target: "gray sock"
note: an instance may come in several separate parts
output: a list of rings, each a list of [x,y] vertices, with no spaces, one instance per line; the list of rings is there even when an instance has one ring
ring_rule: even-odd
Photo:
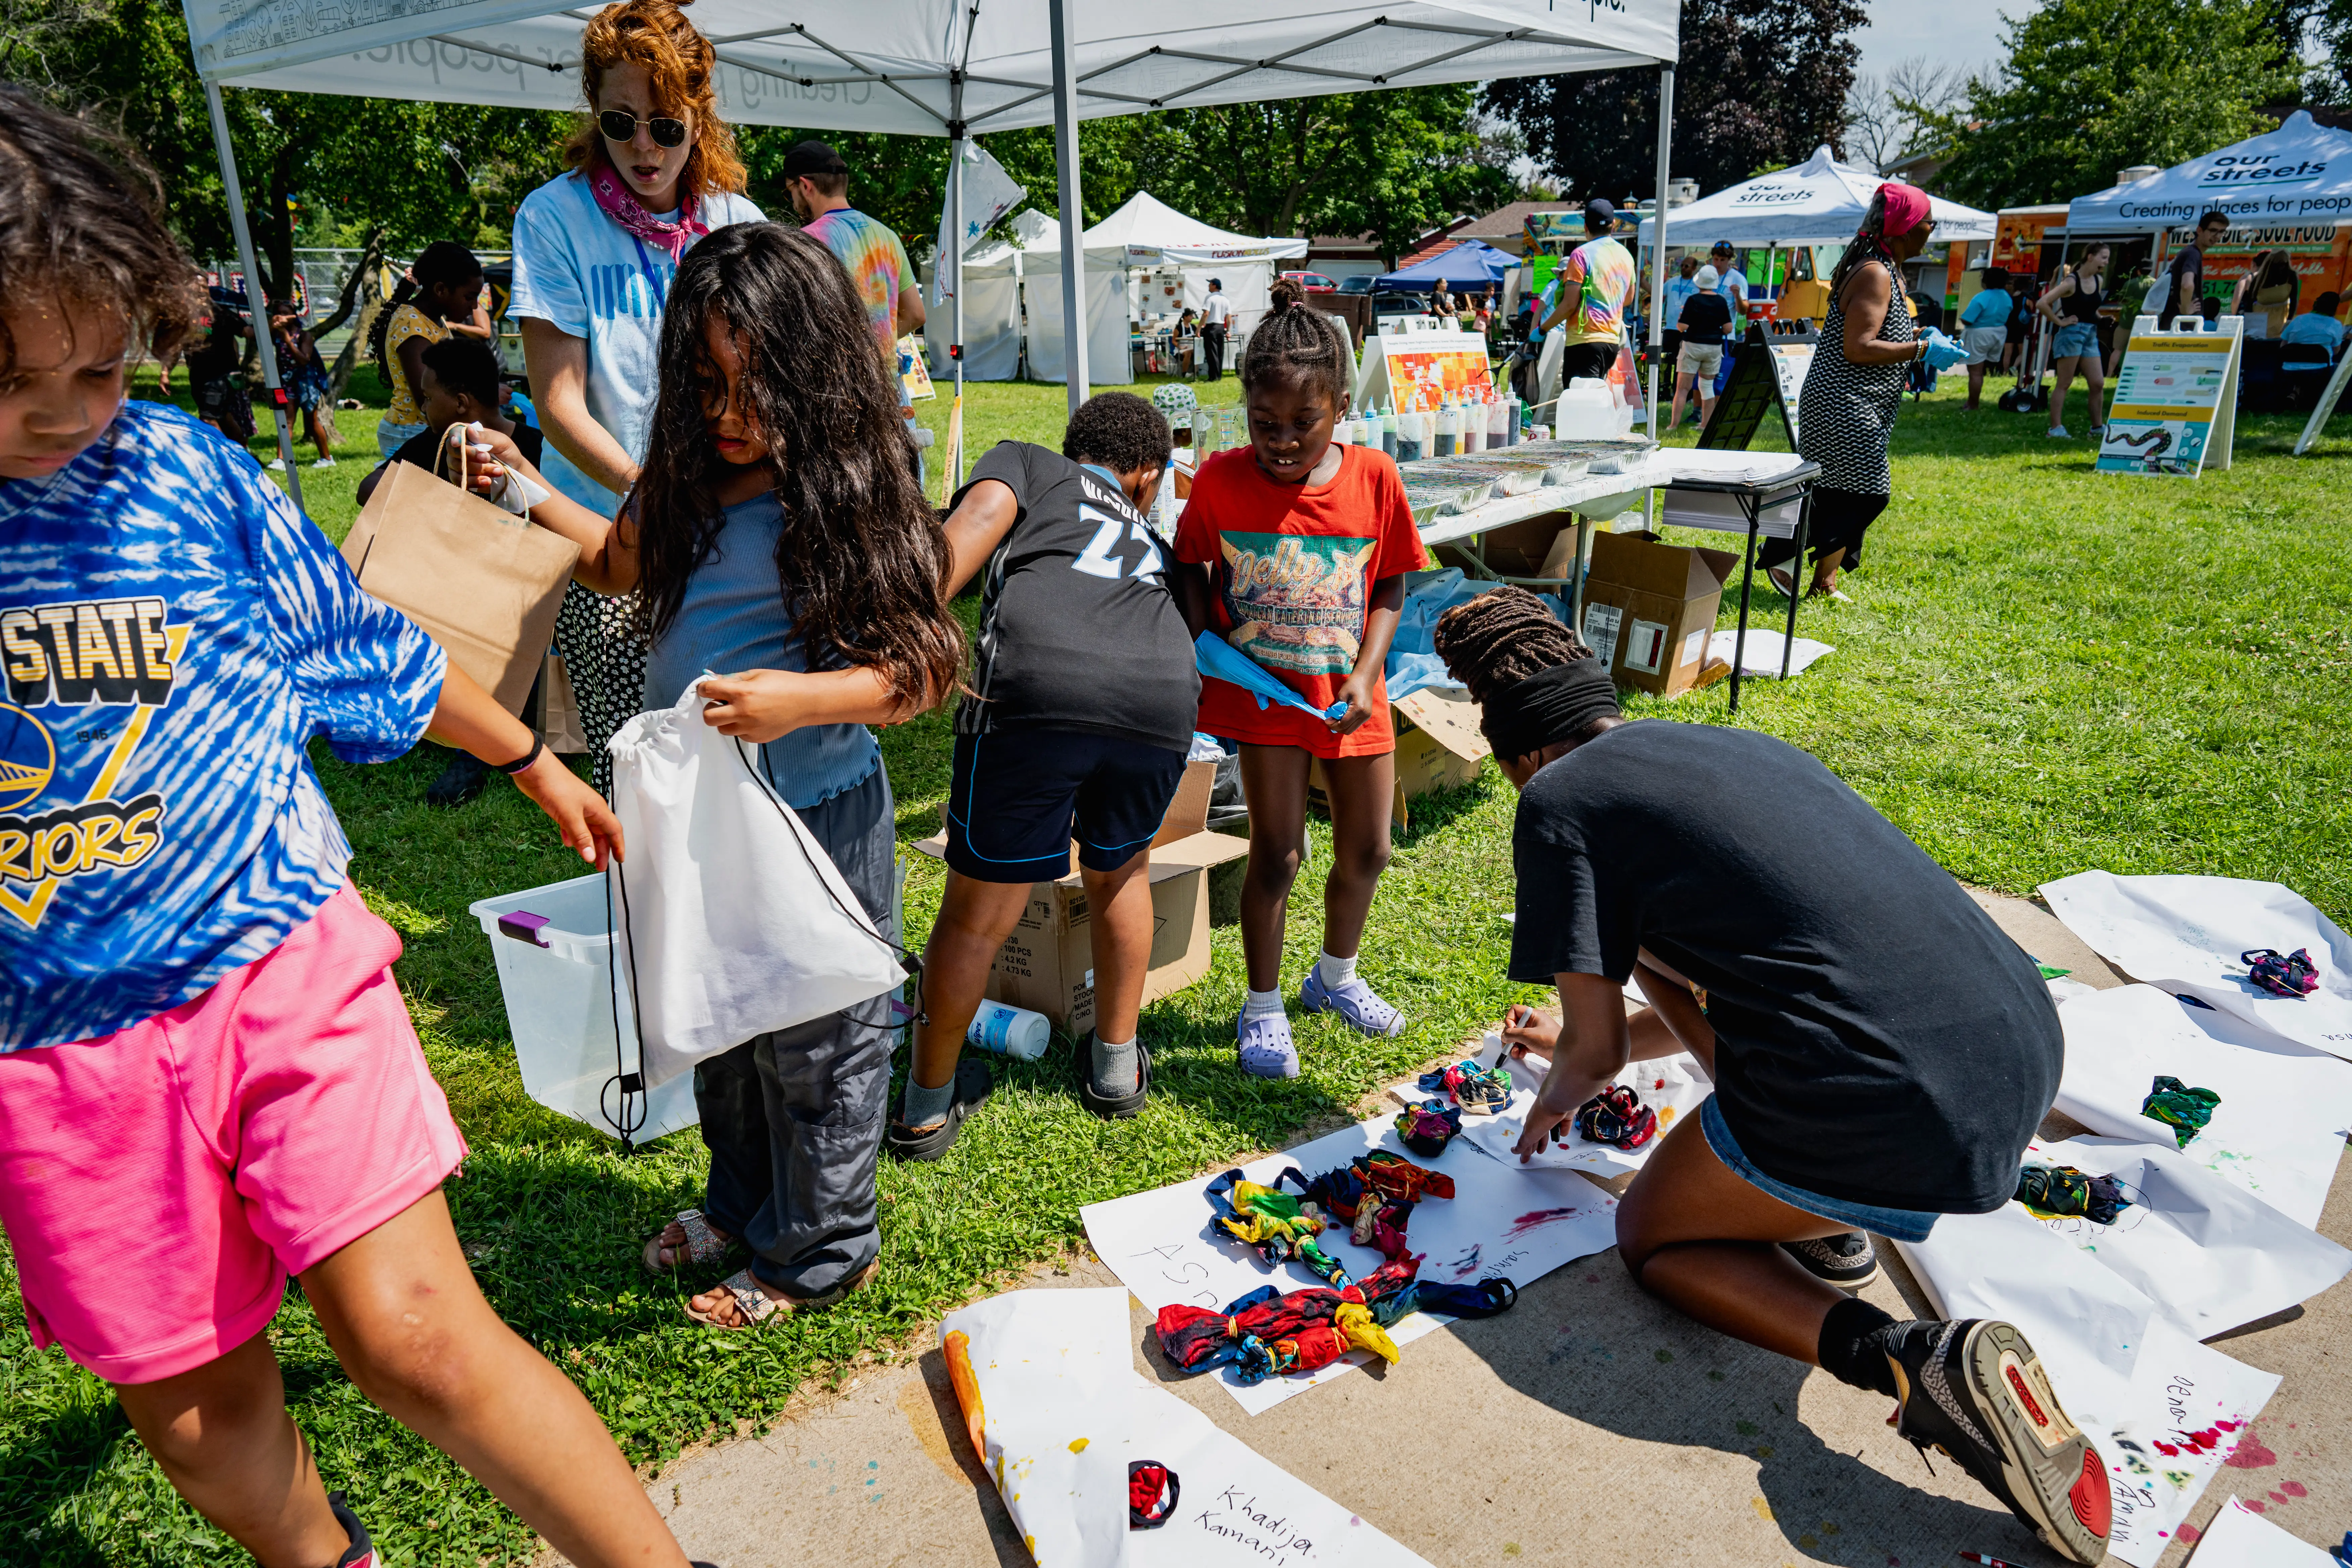
[[[906,1089],[901,1117],[902,1123],[912,1130],[925,1128],[945,1121],[955,1100],[955,1081],[952,1073],[948,1082],[935,1089],[927,1089],[914,1082],[910,1077]]]
[[[1139,1061],[1135,1039],[1120,1043],[1108,1043],[1096,1036],[1092,1047],[1092,1089],[1097,1096],[1108,1098],[1134,1093],[1139,1082]]]

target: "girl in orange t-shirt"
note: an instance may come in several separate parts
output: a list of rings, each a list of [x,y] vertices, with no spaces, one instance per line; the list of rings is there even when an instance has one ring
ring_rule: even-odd
[[[1237,685],[1203,676],[1197,727],[1241,742],[1241,773],[1250,809],[1251,847],[1240,911],[1250,994],[1236,1030],[1240,1066],[1258,1077],[1295,1077],[1300,1071],[1281,990],[1280,964],[1288,895],[1299,867],[1309,765],[1321,759],[1333,826],[1334,862],[1326,885],[1324,951],[1300,988],[1306,1012],[1331,1011],[1365,1034],[1395,1036],[1404,1018],[1355,973],[1357,951],[1379,878],[1389,858],[1395,744],[1382,671],[1402,601],[1404,574],[1428,564],[1399,475],[1384,454],[1331,441],[1349,393],[1350,355],[1338,328],[1284,281],[1276,284],[1275,310],[1252,336],[1241,371],[1253,445],[1208,458],[1194,478],[1175,542],[1179,596],[1194,633],[1212,629],[1320,710],[1339,705],[1339,716],[1323,719],[1282,703],[1265,706]]]

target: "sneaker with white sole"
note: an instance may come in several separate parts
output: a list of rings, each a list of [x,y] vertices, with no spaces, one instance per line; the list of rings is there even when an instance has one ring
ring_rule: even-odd
[[[1931,1446],[1950,1456],[2056,1552],[2073,1563],[2096,1565],[2105,1555],[2113,1517],[2109,1483],[2097,1450],[2067,1416],[2028,1341],[2013,1325],[1994,1319],[1904,1324],[1886,1352],[1900,1402],[1895,1423],[1900,1435],[1923,1452]]]
[[[1880,1279],[1881,1271],[1872,1242],[1864,1233],[1853,1232],[1840,1236],[1781,1243],[1781,1249],[1815,1278],[1838,1289],[1853,1290],[1862,1289]]]
[[[1278,1013],[1253,1018],[1244,1013],[1237,1024],[1237,1052],[1240,1068],[1247,1074],[1264,1078],[1286,1079],[1298,1077],[1300,1065],[1286,1015]]]
[[[331,458],[322,458],[313,461],[307,466],[313,469],[330,469],[337,467],[337,459]]]
[[[1310,968],[1300,990],[1300,1004],[1307,1013],[1333,1012],[1360,1032],[1377,1037],[1391,1037],[1401,1034],[1406,1025],[1400,1011],[1383,1000],[1361,978],[1351,978],[1336,988],[1327,987],[1321,980],[1319,964]]]
[[[2056,426],[2049,428],[2046,433],[2047,438],[2057,439],[2073,439],[2071,434],[2064,426]]]

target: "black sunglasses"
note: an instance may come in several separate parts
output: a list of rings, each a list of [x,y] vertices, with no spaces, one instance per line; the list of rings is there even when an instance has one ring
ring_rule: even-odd
[[[598,124],[604,136],[618,143],[633,140],[637,126],[642,123],[646,127],[653,142],[661,148],[676,148],[684,142],[688,135],[688,127],[684,121],[674,118],[656,117],[641,121],[628,112],[617,110],[608,110],[599,112]]]

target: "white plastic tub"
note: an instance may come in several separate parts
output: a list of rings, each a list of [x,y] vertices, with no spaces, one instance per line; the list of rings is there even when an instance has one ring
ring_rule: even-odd
[[[625,1105],[614,1077],[640,1069],[627,975],[612,973],[613,938],[603,874],[593,875],[476,901],[468,907],[490,942],[524,1086],[534,1102],[617,1139]],[[625,1113],[633,1119],[642,1105],[645,1121],[629,1135],[639,1143],[698,1123],[692,1075],[685,1073],[644,1096],[631,1096]],[[616,1061],[614,1026],[616,1010],[624,1046]]]

